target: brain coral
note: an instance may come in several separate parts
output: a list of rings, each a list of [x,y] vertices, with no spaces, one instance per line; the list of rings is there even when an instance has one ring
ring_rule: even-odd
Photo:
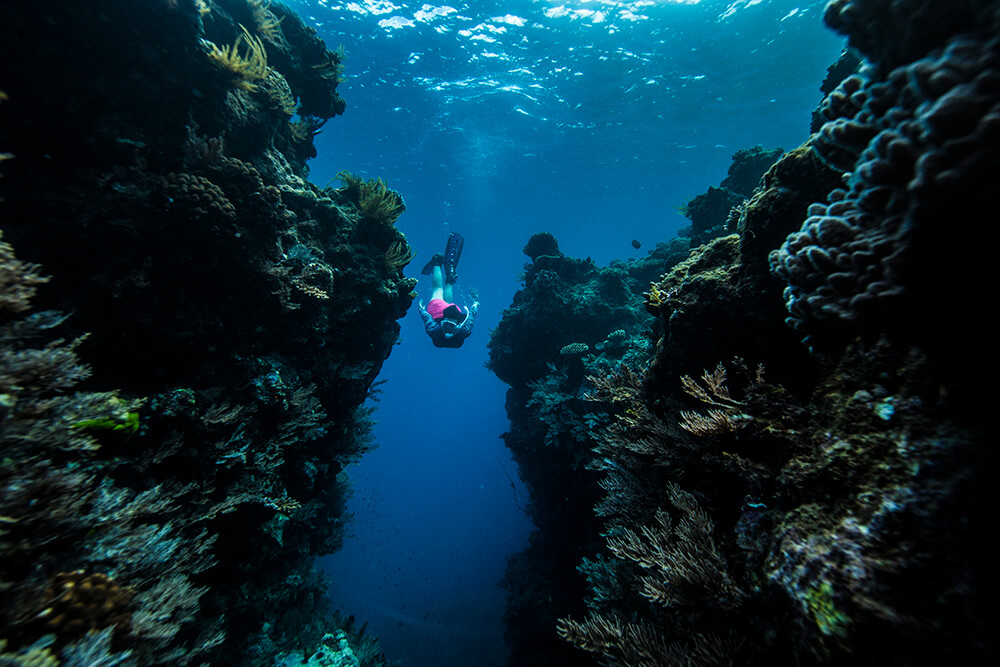
[[[948,224],[964,208],[969,219],[998,205],[991,186],[1000,175],[1000,40],[960,35],[926,57],[881,76],[869,67],[865,74],[850,76],[825,100],[821,112],[826,122],[813,140],[814,151],[829,164],[846,172],[846,187],[833,190],[825,204],[813,204],[800,231],[792,234],[770,257],[772,273],[786,281],[785,298],[791,325],[803,331],[811,319],[857,320],[876,313],[892,313],[891,306],[928,272],[950,273],[930,264],[930,254],[946,255],[949,248],[959,252],[958,230]],[[829,7],[868,6],[872,3],[833,3]],[[917,260],[914,248],[925,253]]]

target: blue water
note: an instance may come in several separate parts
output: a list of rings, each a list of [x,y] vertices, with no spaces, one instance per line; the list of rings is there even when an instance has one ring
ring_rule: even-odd
[[[397,224],[419,253],[407,274],[419,277],[419,267],[442,247],[449,231],[460,231],[467,239],[460,267],[460,287],[479,289],[482,303],[475,331],[462,350],[432,348],[414,307],[402,322],[402,340],[384,366],[375,433],[379,448],[349,471],[356,489],[349,508],[355,515],[344,550],[322,562],[334,577],[334,605],[368,623],[390,657],[405,666],[485,666],[505,664],[501,619],[506,592],[498,586],[508,554],[524,548],[531,525],[521,510],[528,498],[499,436],[506,428],[504,386],[483,367],[489,333],[512,298],[525,260],[520,250],[533,232],[551,231],[566,254],[592,257],[601,264],[643,253],[687,224],[676,207],[723,179],[734,151],[752,146],[793,148],[805,140],[827,66],[840,54],[845,41],[821,26],[823,0],[646,0],[490,1],[433,5],[420,2],[288,0],[331,46],[346,50],[345,115],[331,120],[319,137],[311,178],[322,186],[342,169],[382,179],[403,195],[408,209]],[[418,289],[425,300],[430,287],[424,277]]]

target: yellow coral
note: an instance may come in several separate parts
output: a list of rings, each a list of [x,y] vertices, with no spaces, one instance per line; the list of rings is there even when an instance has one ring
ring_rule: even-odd
[[[400,195],[389,189],[387,185],[381,178],[365,180],[344,170],[336,175],[344,184],[344,188],[349,195],[357,197],[358,207],[365,216],[381,221],[387,224],[393,224],[405,210],[405,205]]]
[[[338,47],[338,50],[334,52],[327,51],[323,62],[311,66],[319,73],[322,78],[334,81],[336,83],[342,83],[345,79],[343,75],[344,69],[342,64],[344,57],[343,47]]]
[[[257,32],[272,42],[276,42],[281,33],[280,25],[285,18],[278,19],[269,11],[270,5],[270,0],[249,0],[249,4],[252,14]]]
[[[209,46],[209,57],[223,68],[234,74],[239,81],[238,86],[245,90],[255,90],[256,86],[254,82],[263,80],[268,76],[270,69],[267,63],[267,52],[260,39],[251,35],[244,26],[240,24],[241,34],[232,45],[222,48],[211,42],[206,42]],[[241,55],[240,46],[246,44],[245,52]]]
[[[19,667],[57,667],[59,664],[58,660],[47,646],[41,646],[35,645],[22,652],[15,654],[5,652],[6,644],[6,640],[0,640],[0,664],[9,665],[15,665]]]
[[[268,95],[276,107],[289,116],[293,116],[297,111],[297,101],[286,79],[279,73],[271,69],[266,80],[266,90]]]
[[[401,271],[404,267],[410,263],[416,254],[406,241],[396,241],[385,254],[385,263],[388,270],[393,271]]]

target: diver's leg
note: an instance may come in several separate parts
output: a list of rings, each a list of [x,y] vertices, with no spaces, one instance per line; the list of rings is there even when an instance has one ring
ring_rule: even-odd
[[[440,264],[432,267],[431,277],[432,283],[432,299],[442,299],[447,301],[445,294],[444,272],[442,267]],[[450,285],[448,285],[448,290],[450,293]]]
[[[448,303],[453,303],[453,290],[452,283],[446,282],[444,285],[442,292],[443,294],[443,300]]]

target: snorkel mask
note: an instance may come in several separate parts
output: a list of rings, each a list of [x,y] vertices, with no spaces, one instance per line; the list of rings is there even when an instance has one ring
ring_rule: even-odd
[[[443,319],[440,325],[443,333],[445,337],[449,338],[453,336],[458,332],[459,328],[459,324],[453,320],[447,319]]]

